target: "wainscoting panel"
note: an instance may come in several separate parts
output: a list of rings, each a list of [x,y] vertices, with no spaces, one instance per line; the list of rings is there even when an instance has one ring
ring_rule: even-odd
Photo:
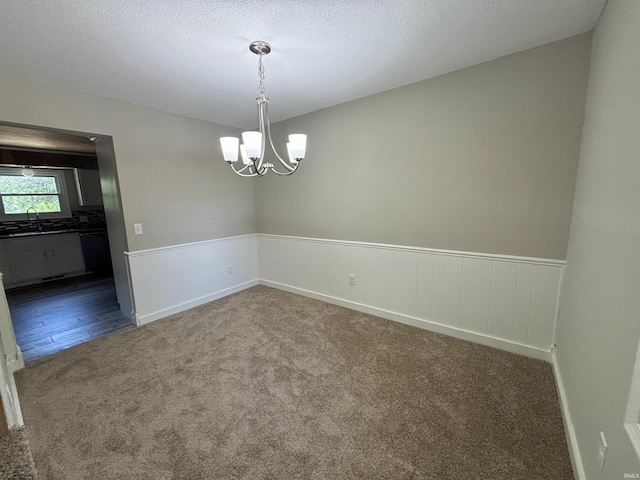
[[[489,306],[488,327],[487,332],[489,336],[508,340],[512,339],[515,314],[516,286],[517,286],[518,270],[519,264],[512,262],[492,262],[491,291],[489,301]]]
[[[520,264],[518,267],[518,275],[516,281],[516,286],[515,309],[513,321],[513,331],[511,339],[518,343],[527,343],[529,321],[531,309],[531,300],[533,289],[534,264]]]
[[[463,259],[460,257],[444,256],[444,263],[443,300],[443,305],[441,323],[454,328],[459,328],[462,286],[463,264]]]
[[[547,360],[552,346],[563,261],[365,243],[258,234],[259,269],[260,283],[287,290],[421,327],[511,351]],[[356,275],[355,285],[349,285],[349,275]]]
[[[258,284],[257,240],[254,234],[134,252],[126,252],[134,302],[134,317],[138,326],[193,307]],[[227,266],[232,266],[233,272],[227,274]]]
[[[460,318],[459,327],[466,330],[483,334],[488,334],[489,316],[493,268],[494,261],[472,258],[465,258],[463,262],[462,284],[461,297]]]

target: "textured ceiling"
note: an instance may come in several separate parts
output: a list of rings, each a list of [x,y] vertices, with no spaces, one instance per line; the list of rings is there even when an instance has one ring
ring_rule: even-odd
[[[256,124],[257,57],[247,49],[252,40],[264,40],[272,44],[273,52],[265,58],[267,95],[271,98],[270,113],[273,122],[415,82],[591,30],[594,26],[607,0],[201,0],[0,0],[0,69],[41,82],[231,126],[248,127]]]

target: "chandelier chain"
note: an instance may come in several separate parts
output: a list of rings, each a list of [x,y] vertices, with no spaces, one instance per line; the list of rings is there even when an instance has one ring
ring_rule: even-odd
[[[259,87],[260,94],[263,95],[265,94],[264,80],[265,78],[265,70],[264,65],[262,59],[262,54],[259,55],[258,70],[258,75],[260,80]]]

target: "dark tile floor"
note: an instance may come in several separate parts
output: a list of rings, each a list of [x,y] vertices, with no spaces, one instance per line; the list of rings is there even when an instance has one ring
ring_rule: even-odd
[[[87,275],[32,286],[13,289],[6,292],[17,342],[22,351],[25,363],[48,355],[131,325],[131,321],[121,313],[117,302],[113,278]]]

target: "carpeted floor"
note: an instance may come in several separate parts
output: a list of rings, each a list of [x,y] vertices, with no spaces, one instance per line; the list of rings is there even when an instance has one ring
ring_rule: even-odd
[[[143,327],[123,330],[36,361],[16,375],[33,454],[40,479],[385,479],[573,479],[550,364],[443,336],[266,287],[258,286]]]
[[[29,444],[26,432],[24,428],[11,429],[8,434],[0,438],[0,479],[13,480],[36,480],[36,472],[32,456],[29,448]]]

